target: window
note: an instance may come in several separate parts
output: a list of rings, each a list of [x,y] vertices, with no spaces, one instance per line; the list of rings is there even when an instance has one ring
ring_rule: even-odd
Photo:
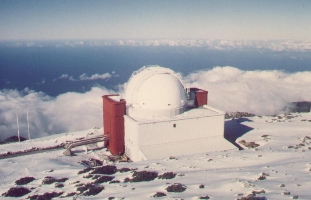
[[[173,127],[176,128],[176,124],[173,124]]]

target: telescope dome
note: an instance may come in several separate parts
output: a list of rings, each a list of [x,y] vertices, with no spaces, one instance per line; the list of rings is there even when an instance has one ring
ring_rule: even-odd
[[[134,115],[144,117],[152,118],[167,117],[171,117],[180,114],[184,112],[185,106],[187,100],[186,93],[184,86],[178,75],[169,69],[157,66],[150,67],[145,67],[133,73],[127,84],[126,89],[126,99],[128,111],[128,115]]]

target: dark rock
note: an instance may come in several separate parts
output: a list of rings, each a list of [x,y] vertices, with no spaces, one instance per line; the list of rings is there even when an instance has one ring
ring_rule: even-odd
[[[11,197],[20,197],[31,192],[32,191],[27,188],[23,187],[14,187],[12,188],[11,188],[6,192],[2,194],[2,196]]]
[[[306,112],[310,112],[311,108],[311,102],[309,101],[301,101],[297,102],[293,102],[288,104],[284,109],[286,112],[301,112],[305,113]]]
[[[237,143],[239,143],[249,148],[255,148],[259,146],[260,146],[260,145],[254,142],[246,142],[245,140],[241,140]]]
[[[89,188],[90,189],[82,194],[85,196],[87,196],[96,195],[101,192],[104,188],[103,186],[97,186]]]
[[[78,174],[82,174],[90,171],[94,169],[90,167],[89,168],[85,168],[85,169],[79,171]]]
[[[82,193],[87,190],[91,188],[96,187],[93,183],[86,183],[88,184],[83,184],[79,185],[79,188],[78,186],[77,191],[80,191],[78,192]]]
[[[68,180],[68,178],[59,178],[61,179],[56,179],[56,182],[64,182]]]
[[[257,116],[251,113],[243,112],[227,112],[225,115],[225,119],[230,119],[239,118],[252,117]]]
[[[285,195],[289,195],[292,194],[288,191],[284,191],[283,194]]]
[[[131,169],[129,168],[124,168],[126,167],[119,169],[118,171],[122,173],[131,171]]]
[[[172,156],[170,156],[169,159],[172,160],[178,160],[176,157]]]
[[[211,198],[207,195],[206,196],[202,196],[198,199],[209,199]]]
[[[186,186],[183,185],[178,183],[179,184],[173,184],[169,186],[166,188],[167,192],[184,192],[186,190]]]
[[[176,174],[172,172],[167,172],[163,174],[158,176],[159,179],[171,179],[175,178]]]
[[[157,172],[147,171],[140,171],[136,172],[136,170],[133,174],[133,179],[131,179],[131,182],[135,182],[150,181],[154,180],[158,175],[158,173]]]
[[[262,175],[258,177],[257,180],[265,180],[266,178],[266,176]]]
[[[98,179],[96,179],[94,183],[97,184],[97,183],[101,183],[108,182],[114,179],[114,177],[110,176],[103,176],[99,177]]]
[[[31,200],[49,200],[55,197],[57,197],[63,194],[63,192],[47,192],[41,195],[34,195],[27,197]]]
[[[29,183],[33,181],[34,180],[36,179],[33,177],[22,177],[24,178],[20,178],[20,179],[15,181],[16,185],[24,185]]]
[[[91,158],[92,159],[86,160],[84,160],[80,161],[81,164],[87,167],[91,167],[102,166],[103,164],[104,163],[100,160]]]
[[[116,166],[111,165],[108,165],[104,166],[95,168],[93,172],[90,173],[93,174],[105,174],[109,175],[114,174],[118,171],[117,170]]]
[[[64,184],[62,183],[55,183],[55,187],[57,188],[61,188],[64,187]]]
[[[52,177],[48,176],[44,178],[42,182],[42,184],[51,184],[57,181],[56,180],[54,177]]]
[[[155,197],[159,197],[168,196],[164,193],[162,192],[157,192],[157,193],[152,196]]]
[[[254,196],[256,197],[243,197],[239,199],[236,200],[267,200],[267,198],[265,197],[258,197]]]
[[[102,166],[103,164],[104,163],[100,160],[91,158],[90,161],[91,162],[93,163],[93,166]]]
[[[78,191],[81,193],[83,193],[83,195],[88,196],[92,195],[96,195],[101,192],[104,188],[103,186],[97,186],[92,183],[86,183],[88,184],[83,184],[82,186],[77,188],[77,192]]]
[[[57,182],[64,182],[68,180],[68,178],[63,178],[57,179],[53,177],[49,176],[47,176],[47,178],[46,176],[42,182],[42,184],[51,184]]]
[[[118,180],[113,180],[109,182],[109,184],[120,183],[120,181]]]

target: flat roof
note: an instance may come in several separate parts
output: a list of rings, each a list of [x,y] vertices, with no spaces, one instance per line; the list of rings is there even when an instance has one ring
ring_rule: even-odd
[[[182,114],[170,117],[152,118],[148,118],[135,115],[131,116],[126,115],[138,123],[157,123],[167,121],[173,121],[189,119],[195,118],[212,117],[216,116],[225,115],[225,112],[219,110],[210,106],[206,105],[205,105],[202,107],[194,108],[186,111],[183,113]]]

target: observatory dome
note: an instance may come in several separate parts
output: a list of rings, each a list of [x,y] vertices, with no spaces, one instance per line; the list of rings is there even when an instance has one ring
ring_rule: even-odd
[[[132,116],[134,115],[143,117],[152,118],[169,117],[174,116],[180,114],[184,112],[185,106],[187,100],[186,93],[184,86],[179,77],[176,73],[169,69],[157,66],[151,66],[149,67],[144,67],[137,71],[133,73],[127,84],[126,89],[126,94],[127,110],[129,115]]]

